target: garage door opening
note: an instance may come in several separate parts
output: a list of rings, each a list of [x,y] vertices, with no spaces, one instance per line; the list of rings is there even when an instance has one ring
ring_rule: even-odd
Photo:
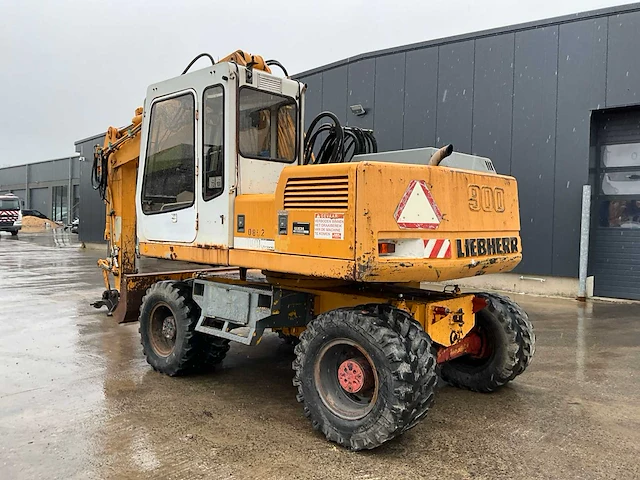
[[[589,266],[590,274],[594,276],[594,292],[595,296],[640,300],[640,107],[593,112],[592,123],[594,134],[590,173],[593,195],[592,199],[591,242]]]

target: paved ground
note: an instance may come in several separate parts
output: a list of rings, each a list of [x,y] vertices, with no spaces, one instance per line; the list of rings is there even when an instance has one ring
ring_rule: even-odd
[[[372,452],[354,453],[337,448],[313,431],[297,403],[291,381],[292,353],[272,334],[259,347],[247,348],[234,345],[222,369],[207,375],[174,379],[153,372],[143,360],[135,324],[117,325],[87,304],[101,295],[100,275],[94,266],[98,253],[80,250],[65,234],[0,236],[0,479],[183,478],[287,479],[302,478],[396,479],[599,478],[640,478],[640,307],[636,304],[589,303],[584,306],[569,300],[517,297],[531,316],[538,336],[538,348],[532,367],[509,387],[489,396],[443,387],[429,416],[412,431]]]

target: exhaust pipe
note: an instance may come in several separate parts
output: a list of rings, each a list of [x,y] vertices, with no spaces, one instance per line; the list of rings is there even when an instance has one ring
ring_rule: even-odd
[[[443,147],[442,147],[433,154],[428,163],[428,165],[433,166],[438,166],[443,159],[449,156],[453,153],[453,144],[449,144]]]

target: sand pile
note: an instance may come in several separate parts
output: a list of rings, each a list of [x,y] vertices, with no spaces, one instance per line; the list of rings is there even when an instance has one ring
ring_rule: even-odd
[[[22,219],[22,225],[23,229],[35,229],[58,228],[63,226],[51,220],[38,218],[33,216],[24,216]]]

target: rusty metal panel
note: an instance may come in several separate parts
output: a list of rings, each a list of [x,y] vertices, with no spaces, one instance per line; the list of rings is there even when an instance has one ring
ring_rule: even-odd
[[[433,47],[407,52],[406,56],[405,92],[404,105],[403,148],[408,149],[436,145],[436,125],[438,66],[438,47]]]
[[[356,173],[357,163],[288,167],[284,169],[275,193],[275,211],[286,215],[286,231],[275,236],[275,249],[276,253],[304,255],[311,257],[320,257],[353,260],[354,256],[355,231]],[[266,217],[261,223],[277,221],[275,217]]]
[[[474,40],[439,46],[438,79],[438,91],[436,144],[439,146],[452,143],[457,151],[465,153],[471,153],[473,81],[474,69]]]
[[[401,164],[359,162],[357,185],[366,184],[367,188],[358,189],[357,198],[356,230],[357,234],[356,251],[357,273],[363,281],[434,281],[466,277],[511,270],[520,260],[518,232],[520,228],[518,210],[516,181],[510,177],[436,167]],[[426,209],[414,210],[418,218],[426,219],[427,224],[405,218],[399,212],[409,205],[407,193],[414,187],[417,180],[424,182],[425,194],[437,207],[436,219],[424,215]],[[405,241],[418,240],[420,245],[405,257],[378,257],[378,242],[382,239],[394,240],[399,249]],[[485,240],[495,238],[514,239],[515,251],[489,251],[484,248]],[[448,241],[451,248],[447,255],[433,257],[422,253],[429,247],[431,240],[442,243]],[[482,249],[466,254],[467,239],[481,238]],[[478,200],[486,192],[493,195],[500,191],[500,204]],[[385,202],[380,202],[380,191],[385,191]]]

